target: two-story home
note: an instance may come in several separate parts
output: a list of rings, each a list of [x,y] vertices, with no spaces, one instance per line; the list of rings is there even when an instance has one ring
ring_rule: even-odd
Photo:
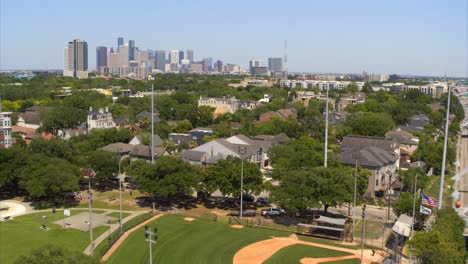
[[[342,164],[346,166],[356,166],[356,164],[371,171],[371,175],[369,176],[367,190],[366,192],[372,196],[382,196],[384,192],[394,187],[397,177],[396,172],[399,167],[399,161],[400,153],[399,144],[392,139],[381,137],[351,136],[344,136],[341,146],[341,151],[339,159]]]
[[[101,108],[100,107],[98,111],[93,111],[92,107],[89,107],[89,110],[87,116],[86,130],[88,132],[93,129],[102,129],[111,128],[115,127],[115,123],[113,121],[112,114],[113,113],[109,112],[108,107],[105,107],[105,109]]]

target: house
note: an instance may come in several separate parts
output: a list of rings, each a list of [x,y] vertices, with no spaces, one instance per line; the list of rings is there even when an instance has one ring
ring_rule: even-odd
[[[417,149],[419,141],[418,137],[415,136],[411,133],[407,131],[400,128],[397,128],[393,130],[386,133],[386,137],[394,140],[400,144],[400,150],[402,150],[406,151],[410,155]]]
[[[46,112],[51,110],[52,108],[50,107],[36,106],[32,106],[30,107],[25,109],[25,112],[20,114],[19,115],[16,125],[22,127],[37,129],[42,125],[41,120],[41,116]]]
[[[142,121],[146,118],[147,120],[151,122],[151,112],[144,110],[136,115],[136,117],[137,121],[141,122]],[[154,122],[157,123],[161,121],[161,119],[159,117],[159,111],[156,109],[154,109]]]
[[[115,127],[115,123],[113,121],[112,114],[113,113],[109,112],[108,107],[103,108],[99,108],[99,110],[97,111],[93,111],[92,107],[89,107],[89,110],[87,116],[86,130],[88,132],[93,129],[102,129],[111,128]]]
[[[119,142],[117,143],[113,143],[105,146],[99,149],[100,150],[111,152],[119,156],[119,157],[128,156],[133,160],[142,159],[147,161],[151,161],[151,155],[150,151],[151,147],[142,144],[134,145]],[[162,156],[169,155],[165,148],[161,147],[153,147],[153,153],[155,158]]]
[[[131,145],[139,145],[143,144],[143,141],[141,135],[137,135],[132,138],[129,143]],[[163,142],[163,141],[160,136],[155,134],[154,136],[153,134],[153,145],[156,146],[161,146]],[[148,143],[151,144],[151,141]]]
[[[71,129],[67,129],[64,131],[60,130],[58,134],[58,137],[64,139],[64,140],[68,140],[72,137],[79,136],[85,134],[86,134],[86,132],[84,128],[80,127],[78,128]]]
[[[297,110],[293,108],[288,108],[290,109],[281,109],[277,111],[271,111],[261,114],[259,118],[259,122],[261,123],[266,122],[272,118],[273,117],[277,117],[282,119],[286,119],[290,118],[297,119]]]
[[[308,107],[310,100],[314,100],[319,101],[326,102],[327,99],[325,94],[318,93],[318,94],[312,91],[296,91],[296,96],[294,97],[294,101],[298,101],[302,103],[305,107]],[[335,99],[331,98],[328,98],[329,105],[333,110],[335,107]]]
[[[400,126],[398,127],[411,133],[415,132],[421,132],[425,129],[423,128],[428,125],[430,120],[428,116],[424,114],[414,114],[410,119],[409,123],[403,126]]]
[[[191,139],[196,141],[198,145],[202,145],[204,142],[203,140],[205,136],[212,136],[213,134],[213,132],[211,128],[209,128],[197,127],[197,128],[190,130],[189,133],[192,137],[193,138]]]
[[[225,159],[229,156],[243,158],[258,165],[262,169],[270,165],[270,161],[267,152],[272,145],[278,143],[271,140],[263,140],[253,139],[241,134],[239,134],[225,139],[217,139],[201,145],[193,149],[184,151],[181,156],[184,159],[193,164],[200,164],[204,165],[209,164],[214,164],[221,160]]]
[[[226,113],[233,113],[240,109],[247,109],[251,110],[256,108],[260,103],[256,101],[244,100],[240,100],[233,97],[228,97],[224,96],[223,98],[208,98],[200,97],[198,101],[198,106],[208,106],[216,109],[213,114],[215,118]]]
[[[113,121],[116,126],[116,127],[120,127],[121,128],[129,124],[130,123],[130,119],[126,116],[121,116],[123,117],[114,118]]]
[[[259,140],[276,142],[276,143],[280,144],[284,143],[289,140],[289,137],[284,133],[279,133],[281,134],[273,135],[257,135],[251,138],[254,140]]]
[[[366,100],[366,94],[361,92],[358,92],[354,94],[348,94],[343,96],[339,101],[337,105],[337,111],[340,112],[344,111],[344,110],[348,105],[352,105],[360,103],[364,103]]]
[[[185,144],[187,144],[192,141],[194,140],[191,134],[177,133],[169,133],[168,137],[169,141],[173,142],[174,143],[178,146]]]
[[[387,189],[392,189],[396,182],[396,172],[399,167],[399,161],[400,153],[399,144],[395,141],[391,139],[382,137],[350,136],[344,136],[341,146],[341,152],[338,160],[345,166],[356,166],[356,164],[371,171],[371,175],[369,176],[367,190],[366,192],[372,196],[382,196]]]

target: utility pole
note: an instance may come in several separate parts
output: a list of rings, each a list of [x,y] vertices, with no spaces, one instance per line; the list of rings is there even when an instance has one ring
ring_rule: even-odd
[[[329,90],[327,85],[326,92],[326,109],[325,128],[325,135],[324,154],[324,167],[327,167],[328,149],[328,122],[329,108],[328,104],[329,100]]]
[[[445,128],[444,141],[444,145],[442,163],[441,174],[439,191],[438,202],[438,207],[439,211],[442,207],[443,197],[444,182],[445,174],[446,159],[447,149],[448,134],[449,118],[450,109],[451,93],[450,85],[447,84],[447,81],[445,76],[445,82],[448,88],[448,99],[447,104],[446,121]]]

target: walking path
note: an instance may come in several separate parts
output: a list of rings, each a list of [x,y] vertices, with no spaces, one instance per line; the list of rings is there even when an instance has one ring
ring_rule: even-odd
[[[93,241],[93,245],[94,249],[102,242],[109,237],[109,234],[111,234],[116,230],[120,228],[119,222],[115,224],[111,224],[110,227],[110,231],[108,230],[102,234],[94,240]],[[122,220],[122,225],[127,222],[141,214],[146,213],[144,212],[135,212],[123,219]],[[91,255],[91,247],[92,246],[88,245],[83,252],[83,253],[87,255]],[[111,212],[107,212],[105,213],[109,213]]]
[[[108,260],[111,255],[112,257],[112,255],[125,240],[129,235],[145,225],[155,220],[164,215],[165,214],[158,214],[134,227],[123,234],[120,237],[112,246],[101,259],[101,262],[104,262]]]
[[[236,253],[233,259],[233,264],[261,264],[275,254],[276,252],[285,247],[296,244],[301,244],[333,250],[351,253],[352,255],[333,259],[333,261],[352,258],[360,258],[362,252],[358,249],[350,249],[304,241],[288,237],[274,237],[271,239],[260,241],[246,246]],[[381,263],[383,260],[383,252],[378,252],[372,257],[372,250],[364,250],[363,263],[367,263],[376,262]],[[326,262],[331,260],[316,258],[303,258],[300,263],[317,263]]]

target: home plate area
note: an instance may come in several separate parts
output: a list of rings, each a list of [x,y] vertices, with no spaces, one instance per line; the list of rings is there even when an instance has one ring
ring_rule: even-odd
[[[84,212],[79,214],[62,219],[55,222],[54,223],[62,226],[66,228],[72,228],[77,229],[83,231],[89,231],[89,213]],[[108,221],[112,222],[118,219],[116,218],[100,214],[92,213],[91,215],[93,228],[108,225]]]

